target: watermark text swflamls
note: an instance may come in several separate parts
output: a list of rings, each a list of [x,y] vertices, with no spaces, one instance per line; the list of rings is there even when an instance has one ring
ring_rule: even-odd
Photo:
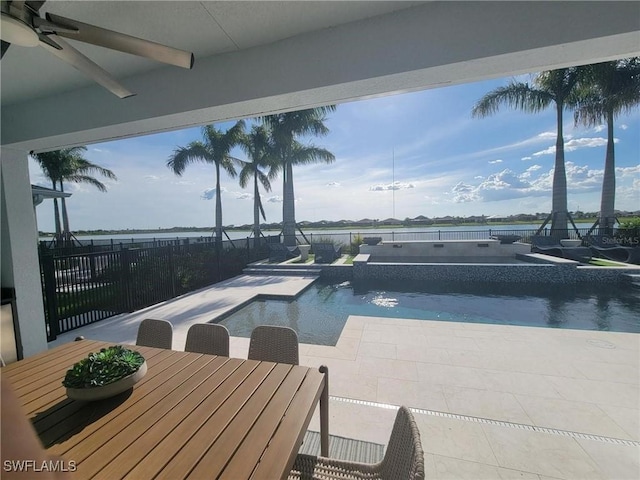
[[[4,460],[3,465],[3,470],[6,472],[75,472],[77,469],[77,464],[74,460],[67,461],[60,459],[54,460],[45,460],[41,461],[31,460]]]

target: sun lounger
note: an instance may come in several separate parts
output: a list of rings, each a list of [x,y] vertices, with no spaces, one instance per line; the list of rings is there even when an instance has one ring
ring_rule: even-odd
[[[534,235],[531,237],[532,251],[534,253],[540,253],[581,262],[586,263],[592,258],[591,250],[587,247],[568,247],[562,246],[556,238],[549,236]]]
[[[628,263],[640,264],[640,247],[630,247],[622,245],[616,239],[606,235],[592,235],[584,237],[590,248],[595,255],[611,260]]]
[[[271,262],[283,262],[289,259],[294,258],[300,255],[300,251],[297,246],[289,247],[281,243],[275,244],[269,244],[270,253],[269,260]]]
[[[325,263],[330,264],[341,256],[341,247],[337,247],[330,243],[314,243],[312,247],[315,257],[314,263]]]

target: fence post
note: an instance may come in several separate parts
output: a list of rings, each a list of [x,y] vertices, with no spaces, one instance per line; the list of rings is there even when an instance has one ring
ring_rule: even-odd
[[[133,312],[135,309],[132,304],[132,300],[130,294],[131,281],[130,268],[130,257],[128,248],[122,248],[120,251],[121,279],[121,293],[123,301],[124,311]]]
[[[177,290],[176,281],[177,281],[175,269],[175,265],[173,255],[173,251],[174,247],[170,245],[166,247],[168,250],[168,259],[169,269],[171,281],[171,293],[173,299],[177,296]]]
[[[49,328],[49,332],[47,336],[47,341],[51,341],[56,339],[59,332],[59,323],[56,292],[56,284],[54,260],[53,255],[42,255],[41,259],[41,263],[43,275],[46,313],[45,321]]]

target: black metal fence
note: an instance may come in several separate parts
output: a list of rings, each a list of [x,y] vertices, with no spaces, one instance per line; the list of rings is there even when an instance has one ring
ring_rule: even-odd
[[[121,248],[104,252],[101,246],[90,252],[88,247],[75,247],[76,254],[68,254],[67,249],[40,250],[40,265],[48,340],[54,340],[59,334],[126,312],[131,312],[178,296],[240,274],[248,263],[268,257],[268,247],[253,248],[252,241],[247,240],[242,247],[217,249],[215,242],[181,243],[161,246],[150,246],[143,248]]]

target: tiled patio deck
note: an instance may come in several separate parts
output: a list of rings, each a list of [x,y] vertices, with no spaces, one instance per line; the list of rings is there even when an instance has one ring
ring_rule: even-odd
[[[330,366],[330,429],[332,434],[386,444],[396,412],[389,406],[404,404],[414,408],[424,447],[427,478],[474,479],[640,479],[640,336],[635,334],[363,317],[351,316],[335,347],[301,344],[301,364]],[[243,276],[129,315],[124,315],[62,335],[54,344],[72,340],[77,335],[114,342],[134,343],[138,322],[146,317],[165,318],[174,323],[174,348],[182,350],[189,325],[209,320],[258,294],[293,296],[308,286],[314,279],[297,277]],[[230,355],[246,358],[249,339],[233,337]],[[310,428],[319,430],[317,417]]]

